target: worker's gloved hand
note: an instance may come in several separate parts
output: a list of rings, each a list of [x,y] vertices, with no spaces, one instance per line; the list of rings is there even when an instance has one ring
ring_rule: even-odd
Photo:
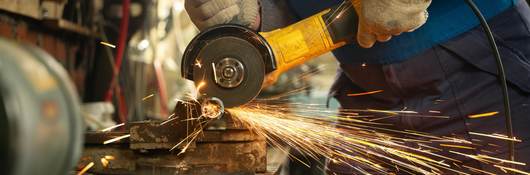
[[[372,47],[376,41],[383,42],[390,40],[392,36],[397,36],[404,32],[412,32],[424,24],[428,17],[427,7],[431,4],[431,0],[351,0],[359,17],[359,23],[357,36],[357,40],[360,46],[366,48]]]
[[[209,27],[219,24],[225,24],[229,23],[242,25],[253,29],[257,29],[260,23],[259,8],[258,0],[185,0],[185,8],[190,17],[193,22],[198,28],[199,30],[203,30]]]

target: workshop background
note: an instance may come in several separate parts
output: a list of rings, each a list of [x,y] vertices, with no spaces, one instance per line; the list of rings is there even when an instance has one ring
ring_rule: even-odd
[[[336,77],[338,64],[331,52],[324,54],[282,74],[273,85],[262,90],[257,98],[245,105],[224,109],[223,105],[198,98],[202,85],[183,78],[181,62],[188,45],[199,33],[184,9],[184,0],[0,0],[0,174],[11,175],[42,174],[151,174],[155,175],[176,174],[200,175],[205,174],[246,174],[277,175],[334,174],[325,169],[330,163],[343,163],[361,174],[442,174],[447,171],[456,174],[483,174],[528,173],[518,169],[527,167],[526,163],[508,160],[503,157],[493,157],[500,146],[488,143],[488,139],[516,142],[523,141],[496,133],[472,133],[486,138],[482,140],[468,140],[455,136],[438,136],[418,131],[391,129],[388,124],[380,121],[398,116],[426,120],[449,119],[436,110],[420,113],[405,108],[401,110],[363,109],[341,109],[336,101],[330,97],[329,90]],[[333,27],[350,24],[344,16],[352,18],[353,9],[346,5],[351,1],[346,1],[331,11],[329,23],[339,36],[351,33]],[[484,163],[496,173],[465,165],[461,161],[446,157],[446,152]],[[365,92],[348,92],[348,98],[381,93],[383,89]],[[492,153],[474,155],[473,151],[481,144],[496,148],[482,151]],[[483,118],[498,115],[497,111],[466,116],[470,118]],[[335,48],[343,42],[323,49],[306,48],[310,54]],[[204,67],[199,60],[190,67]],[[323,13],[308,19],[326,17]],[[432,103],[442,103],[444,99],[437,99]],[[371,65],[360,64],[359,70]]]
[[[259,173],[274,172],[288,158],[285,152],[270,148],[268,154],[264,140],[251,135],[243,129],[226,127],[212,130],[210,134],[196,143],[195,150],[178,157],[173,153],[160,151],[174,146],[178,139],[148,135],[143,131],[152,129],[149,134],[171,132],[175,128],[155,128],[153,123],[170,118],[178,102],[193,97],[196,92],[193,83],[180,77],[180,65],[182,54],[188,43],[198,32],[184,10],[183,0],[0,0],[0,43],[1,47],[0,76],[1,150],[1,174],[63,174],[67,173],[124,174],[173,174],[177,172],[188,174],[202,174],[206,172],[220,172]],[[279,94],[303,87],[305,92],[290,96],[300,103],[326,103],[328,90],[334,79],[337,64],[331,54],[327,54],[282,76],[276,85],[268,89],[264,94],[269,95]],[[108,144],[103,142],[119,136],[131,136],[130,140],[125,139]],[[291,80],[309,72],[313,75],[295,81]],[[332,108],[338,108],[334,102]],[[234,160],[247,162],[230,162]]]

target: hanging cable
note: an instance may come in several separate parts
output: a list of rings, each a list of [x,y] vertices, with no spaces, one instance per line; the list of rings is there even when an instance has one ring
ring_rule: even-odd
[[[506,125],[507,135],[510,138],[514,138],[513,128],[512,123],[511,110],[507,83],[506,76],[500,54],[492,32],[485,18],[480,11],[476,4],[471,0],[466,0],[466,2],[472,10],[473,12],[480,22],[480,23],[486,34],[496,61],[497,66],[498,78],[500,82],[503,97],[504,107],[504,112]],[[508,141],[509,149],[509,158],[511,161],[515,161],[515,149],[513,141]]]

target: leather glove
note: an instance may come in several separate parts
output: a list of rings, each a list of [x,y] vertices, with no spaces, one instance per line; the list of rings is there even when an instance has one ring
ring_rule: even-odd
[[[390,40],[393,36],[397,36],[404,32],[412,32],[424,24],[428,17],[427,9],[431,2],[431,0],[351,0],[354,7],[359,17],[359,21],[357,37],[357,41],[361,47],[368,48],[372,47],[376,41],[383,42]]]
[[[185,8],[190,17],[192,21],[197,27],[201,31],[209,27],[220,24],[225,24],[229,23],[242,25],[253,29],[257,29],[260,23],[259,8],[258,0],[185,0]]]

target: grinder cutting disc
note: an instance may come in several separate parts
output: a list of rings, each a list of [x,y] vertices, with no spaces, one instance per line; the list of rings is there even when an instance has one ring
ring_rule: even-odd
[[[260,91],[266,74],[274,71],[276,65],[273,52],[271,48],[264,38],[255,31],[239,25],[226,24],[215,26],[199,33],[190,43],[184,53],[182,63],[182,76],[195,82],[201,98],[206,98],[215,97],[220,99],[226,108],[239,106],[247,103],[256,97]]]
[[[257,96],[261,89],[265,74],[265,67],[259,51],[250,43],[243,39],[232,36],[223,36],[209,41],[200,51],[197,58],[201,66],[195,66],[193,72],[193,79],[197,87],[200,87],[199,92],[202,96],[219,98],[223,102],[225,106],[230,107],[238,106],[248,102]]]

